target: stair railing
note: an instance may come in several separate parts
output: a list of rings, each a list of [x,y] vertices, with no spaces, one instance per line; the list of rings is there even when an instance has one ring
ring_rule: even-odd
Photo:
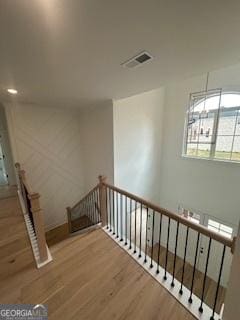
[[[106,220],[106,229],[117,242],[121,243],[121,246],[126,248],[136,260],[141,260],[146,269],[153,275],[157,277],[164,286],[199,319],[218,319],[224,296],[219,299],[219,293],[223,291],[221,284],[226,252],[228,249],[228,257],[234,252],[235,238],[228,238],[201,225],[195,223],[183,216],[160,207],[133,194],[109,184],[105,180],[101,180],[99,186],[102,191],[102,197],[101,210]],[[197,266],[200,249],[200,240],[204,238],[207,243],[207,253],[203,272],[199,272]],[[214,279],[208,275],[208,272],[211,256],[215,257],[211,261],[214,266]],[[211,283],[214,293],[211,300],[207,294],[207,286]],[[200,291],[195,290],[196,277],[201,277],[201,286]],[[186,270],[192,274],[186,285],[185,278],[189,277]],[[216,247],[222,246],[217,258]],[[192,257],[188,257],[189,250]]]
[[[33,232],[36,237],[37,252],[35,257],[38,266],[43,264],[49,260],[49,256],[47,246],[45,234],[44,224],[43,211],[40,205],[40,197],[39,193],[33,192],[27,181],[25,171],[21,169],[20,163],[16,163],[15,165],[17,173],[19,186],[19,190],[20,196],[23,201],[24,207],[24,212],[26,219],[30,218],[30,224],[31,222],[30,229],[32,226],[32,230],[30,230],[30,236],[32,236]],[[35,243],[33,243],[33,251],[35,248]]]
[[[101,221],[104,225],[104,220],[103,216],[104,210],[102,205],[103,195],[102,190],[99,185],[98,185],[89,192],[77,203],[72,207],[66,207],[67,212],[67,216],[68,222],[69,233],[71,233],[92,227],[98,225]],[[102,215],[100,214],[102,211]]]
[[[177,214],[160,207],[133,194],[107,183],[105,177],[99,175],[99,183],[79,202],[73,208],[67,208],[70,233],[91,226],[101,223],[104,231],[123,248],[158,281],[198,319],[218,319],[224,299],[225,291],[222,280],[224,265],[233,256],[235,244],[235,238],[228,238],[201,225],[193,222],[183,215]],[[201,271],[198,270],[198,262],[200,251],[200,245],[203,238],[206,242],[206,257]],[[208,271],[214,265],[214,275]],[[207,292],[210,285],[212,293]],[[84,215],[88,223],[83,221]]]

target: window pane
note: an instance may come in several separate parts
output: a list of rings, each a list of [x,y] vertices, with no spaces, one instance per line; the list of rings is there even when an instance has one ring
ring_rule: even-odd
[[[208,142],[210,143],[212,138],[213,130],[214,118],[214,114],[212,113],[208,115],[210,117],[202,119],[201,120],[199,131],[199,142]]]
[[[188,142],[197,142],[197,135],[198,127],[194,124],[188,127]]]
[[[221,224],[220,229],[225,232],[231,234],[232,234],[233,230],[232,228],[225,225]]]
[[[235,136],[234,140],[232,153],[231,160],[238,161],[240,161],[240,136]]]
[[[209,144],[200,144],[198,145],[197,156],[207,158],[210,156],[210,151],[211,145]]]
[[[204,93],[201,100],[200,100],[201,102],[196,105],[195,110],[196,111],[202,112],[204,110],[208,112],[208,111],[212,110],[216,110],[219,108],[220,102],[220,91],[216,91],[214,95],[209,91],[209,94],[205,95]]]
[[[238,115],[236,127],[236,132],[235,133],[236,135],[240,135],[240,110],[238,110]]]
[[[190,142],[187,146],[187,155],[192,156],[196,156],[197,154],[197,144],[190,144]]]
[[[208,229],[214,231],[214,232],[218,232],[218,228],[217,230],[216,228],[211,226],[212,225],[208,225]]]
[[[210,143],[212,139],[213,130],[214,118],[214,114],[211,114],[211,117],[207,118],[202,118],[194,119],[194,121],[188,128],[188,141],[191,142],[208,142]],[[193,121],[192,119],[191,122]]]
[[[218,229],[220,227],[220,223],[217,222],[213,220],[209,219],[208,222],[208,224]]]
[[[232,144],[233,140],[233,136],[218,136],[217,139],[215,155],[215,158],[224,159],[230,160],[231,154]]]
[[[238,111],[230,111],[226,110],[222,111],[221,109],[219,116],[218,133],[216,134],[221,135],[234,135],[236,120],[236,116],[237,118]]]
[[[238,106],[240,106],[240,94],[238,93],[223,93],[221,97],[221,106],[224,106],[226,108],[230,108]]]
[[[188,124],[187,129],[187,142],[186,155],[202,158],[212,158],[227,160],[240,161],[240,93],[222,93],[221,89],[214,89],[207,92],[200,92],[192,93],[190,97],[189,107],[187,115]]]

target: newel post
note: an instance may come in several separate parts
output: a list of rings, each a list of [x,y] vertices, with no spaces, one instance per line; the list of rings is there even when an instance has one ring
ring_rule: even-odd
[[[106,183],[106,177],[100,175],[98,178],[99,178],[99,190],[100,208],[100,213],[102,222],[102,226],[106,226],[107,222],[107,189],[104,183]]]

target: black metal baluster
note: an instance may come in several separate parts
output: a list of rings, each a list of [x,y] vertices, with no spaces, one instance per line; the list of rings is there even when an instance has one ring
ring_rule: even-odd
[[[87,201],[85,198],[83,202],[84,204],[84,215],[82,215],[88,217],[87,205]],[[88,221],[88,220],[87,219],[87,221]]]
[[[108,191],[107,193],[108,188],[106,186],[106,223],[107,227],[105,228],[109,229],[109,206]]]
[[[96,209],[95,202],[96,204],[95,197],[95,189],[92,193],[92,198],[93,200],[92,204],[93,208],[94,220],[94,224],[96,224]]]
[[[120,241],[123,241],[123,197],[121,193],[120,195],[120,214],[121,230],[121,236]]]
[[[115,192],[113,189],[112,192],[113,198],[112,196],[113,200],[113,235],[115,235]]]
[[[188,300],[190,304],[191,302],[192,304],[192,297],[194,282],[195,273],[197,260],[198,254],[199,241],[200,237],[200,233],[198,231],[198,234],[196,248],[195,254],[194,265],[192,279],[191,289],[190,292],[190,296]]]
[[[130,199],[130,225],[129,223],[130,238],[129,249],[133,248],[132,247],[131,245],[132,243],[132,239],[131,238],[132,232],[131,228],[132,230],[132,199]]]
[[[91,193],[88,197],[89,212],[90,218],[90,227],[92,224],[93,218],[92,217],[92,213],[91,198]]]
[[[159,232],[158,247],[158,255],[157,268],[156,272],[157,274],[161,271],[159,271],[160,261],[160,255],[161,243],[161,239],[162,223],[162,214],[160,214],[159,228]]]
[[[99,187],[97,190],[97,222],[100,223],[101,219],[100,212],[100,208],[99,193]]]
[[[84,215],[88,216],[87,205],[87,199],[84,199],[83,204],[84,202]]]
[[[110,220],[109,218],[110,222],[110,232],[112,232],[112,200],[111,193],[112,195],[111,190],[109,187],[108,191],[109,195],[109,202],[110,216]]]
[[[203,310],[203,303],[205,290],[206,280],[208,267],[210,252],[211,248],[211,244],[212,240],[213,239],[209,238],[208,250],[207,255],[205,269],[203,284],[202,293],[201,299],[201,303],[199,309],[199,310],[202,314]]]
[[[97,220],[96,211],[96,199],[95,201],[96,195],[96,190],[94,190],[92,194],[93,200],[93,204],[92,202],[93,208],[94,219],[94,223],[95,225]],[[107,202],[107,199],[106,200]]]
[[[185,244],[184,254],[183,267],[182,274],[181,285],[179,293],[182,295],[183,293],[183,289],[182,291],[184,277],[185,267],[186,257],[187,249],[188,239],[189,231],[189,227],[187,227],[186,235]]]
[[[153,211],[152,224],[152,239],[151,246],[152,244],[151,251],[151,259],[150,268],[153,268],[153,262],[152,264],[153,260],[153,253],[154,237],[154,232],[155,216],[155,211]]]
[[[94,220],[94,224],[96,224],[96,208],[95,193],[95,189],[92,194],[93,202],[92,204],[93,208]],[[107,202],[107,199],[106,200]]]
[[[89,197],[86,198],[87,212],[87,218],[88,216],[87,226],[89,227],[91,223],[90,212],[89,208],[90,210],[89,205]]]
[[[224,261],[226,247],[224,244],[223,250],[221,262],[219,273],[218,281],[217,283],[217,287],[216,291],[214,304],[213,309],[212,315],[210,319],[210,320],[214,320],[214,316],[217,302],[218,295],[220,284],[222,272]]]
[[[148,227],[148,214],[149,210],[147,206],[146,211],[146,225],[145,240],[145,254],[144,263],[148,262],[147,261],[147,251],[148,243],[147,245],[148,239],[147,240],[148,231],[147,233]]]
[[[95,215],[94,211],[95,207],[94,202],[94,192],[92,192],[91,195],[91,206],[93,221],[92,219],[93,222],[93,226],[95,223]]]
[[[87,197],[88,201],[87,199],[88,203],[88,205],[89,213],[90,221],[89,226],[93,225],[92,224],[92,219],[91,204],[91,194]]]
[[[177,222],[177,226],[176,235],[175,244],[174,259],[173,270],[173,274],[171,286],[174,287],[175,283],[174,285],[175,273],[176,262],[177,252],[178,237],[179,229],[179,222]]]
[[[85,201],[83,201],[82,204],[82,214],[79,216],[82,217],[85,215],[86,215]],[[81,229],[81,224],[80,226],[80,231]]]
[[[125,241],[124,245],[127,245],[127,218],[128,220],[127,213],[127,196],[125,196]]]
[[[135,229],[134,234],[134,253],[136,253],[136,228],[137,222],[136,218],[137,212],[137,203],[135,200],[135,212],[134,219],[135,217],[134,224],[134,231]]]
[[[84,214],[87,218],[87,227],[89,222],[88,219],[89,219],[88,216],[88,212],[87,199],[85,199],[84,202],[85,206],[85,210]]]
[[[85,205],[85,214],[87,217],[87,227],[89,222],[88,218],[89,220],[88,213],[88,208],[87,197],[84,201]]]
[[[92,216],[92,206],[91,197],[91,193],[88,197],[89,211],[90,218],[91,222],[90,223],[90,227],[92,224],[93,219]]]
[[[169,243],[170,226],[170,216],[168,219],[168,224],[167,239],[167,245],[166,249],[165,264],[164,279],[165,280],[167,280],[167,271],[168,259]]]
[[[141,256],[142,238],[142,204],[141,202],[140,209],[140,236],[139,234],[140,239],[139,246],[139,259]]]
[[[117,206],[116,210],[117,214],[116,221],[116,227],[117,229],[116,234],[116,238],[120,237],[119,236],[119,195],[117,191],[116,193],[116,202]]]
[[[101,222],[100,221],[100,215],[99,200],[99,190],[97,187],[96,192],[96,205],[97,219],[97,223]]]
[[[92,192],[91,195],[91,206],[93,221],[92,219],[93,222],[93,226],[95,223],[95,215],[94,211],[95,207],[94,202],[94,192]]]

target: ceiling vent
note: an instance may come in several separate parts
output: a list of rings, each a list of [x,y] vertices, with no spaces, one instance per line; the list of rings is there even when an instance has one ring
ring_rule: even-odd
[[[122,65],[125,67],[130,68],[134,68],[143,64],[147,62],[152,60],[154,58],[148,52],[144,51],[132,58],[121,64]]]

